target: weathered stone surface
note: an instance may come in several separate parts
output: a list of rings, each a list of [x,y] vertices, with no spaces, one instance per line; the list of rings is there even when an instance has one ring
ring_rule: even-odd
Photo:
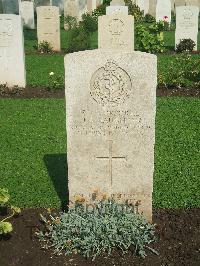
[[[157,0],[149,0],[149,12],[148,13],[154,17],[156,17],[156,4]]]
[[[198,22],[199,8],[194,6],[185,6],[181,7],[181,6],[176,8],[176,22],[175,41],[175,45],[179,44],[181,39],[186,39],[190,38],[191,39],[196,43],[195,50],[197,50],[197,44],[198,26]]]
[[[106,15],[114,14],[116,13],[120,13],[126,15],[128,15],[128,6],[125,6],[124,0],[112,0],[109,7],[108,5],[106,8]]]
[[[64,11],[65,18],[67,16],[69,16],[76,17],[79,22],[82,18],[82,15],[85,13],[87,13],[87,0],[80,0],[82,1],[76,0],[65,0]]]
[[[185,4],[191,6],[197,6],[198,8],[200,1],[198,0],[185,0]]]
[[[37,27],[38,43],[45,41],[49,42],[53,48],[54,51],[60,51],[60,23],[59,12],[59,8],[55,6],[40,6],[42,7],[37,7]]]
[[[124,0],[113,0],[110,2],[110,6],[125,6],[125,4]]]
[[[106,15],[114,14],[116,13],[121,14],[128,15],[128,6],[110,6],[106,7]]]
[[[24,54],[24,46],[23,33],[21,16],[17,15],[9,14],[11,15],[5,14],[1,14],[0,17],[0,84],[7,84],[7,86],[12,87],[16,85],[20,87],[25,87],[26,83],[25,71]]]
[[[139,6],[141,11],[144,11],[144,15],[148,13],[149,13],[149,0],[136,0],[136,5],[138,5]]]
[[[166,21],[170,23],[171,23],[171,0],[164,0],[166,1],[161,0],[157,0],[156,11],[156,20],[157,22],[162,21]]]
[[[128,200],[134,204],[141,203],[139,206],[139,212],[143,212],[150,221],[152,217],[152,201],[154,158],[155,128],[156,97],[157,69],[156,56],[144,53],[131,51],[101,50],[100,49],[69,54],[65,55],[65,69],[67,120],[67,144],[68,164],[69,192],[70,200],[73,201],[75,195],[83,195],[87,199],[93,190],[97,188],[109,195],[121,196],[124,200]]]
[[[87,0],[87,12],[91,14],[93,11],[101,5],[103,4],[103,0]]]
[[[33,2],[25,1],[24,1],[20,3],[20,14],[21,16],[25,27],[29,29],[35,29],[34,12],[34,7]]]
[[[115,13],[116,14],[101,16],[99,17],[98,24],[99,33],[98,40],[98,48],[114,49],[118,49],[133,50],[134,48],[134,17],[132,16],[128,16],[123,14],[119,14]]]
[[[36,0],[34,1],[35,7],[44,6],[50,6],[51,5],[50,0]]]
[[[181,6],[185,6],[185,0],[175,0],[175,7]]]

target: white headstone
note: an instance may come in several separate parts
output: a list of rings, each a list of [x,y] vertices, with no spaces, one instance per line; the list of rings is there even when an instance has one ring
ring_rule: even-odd
[[[82,18],[82,15],[86,13],[87,13],[87,0],[65,0],[64,11],[65,18],[67,16],[76,17],[79,22]]]
[[[125,4],[123,0],[121,2],[120,0],[114,1],[115,0],[111,1],[110,6],[107,6],[106,9],[106,15],[108,15],[117,13],[121,14],[119,13],[126,15],[128,15],[128,6],[125,6]]]
[[[149,13],[149,0],[136,0],[136,5],[138,5],[141,11],[144,11],[144,15],[147,15],[145,14]]]
[[[154,17],[156,17],[156,4],[157,0],[149,0],[149,12],[148,13]]]
[[[185,0],[185,4],[191,6],[197,6],[198,8],[200,1],[200,0]]]
[[[157,0],[156,13],[156,20],[157,22],[162,21],[166,21],[170,23],[171,23],[171,0]]]
[[[35,29],[34,12],[34,7],[33,2],[27,1],[23,1],[22,3],[21,1],[20,8],[20,14],[21,16],[25,27],[29,29]]]
[[[143,213],[146,218],[150,221],[152,220],[152,202],[154,159],[155,127],[156,97],[157,69],[157,61],[155,55],[132,51],[100,50],[87,51],[69,54],[65,55],[65,65],[67,120],[67,146],[69,189],[69,199],[74,202],[74,197],[78,195],[83,195],[89,202],[89,197],[96,188],[110,196],[112,195],[116,200],[127,200],[134,205],[140,202],[138,209],[139,213]]]
[[[195,6],[185,6],[181,7],[181,6],[176,8],[176,22],[175,41],[175,46],[180,43],[181,40],[184,39],[191,39],[196,43],[195,50],[197,50],[197,42],[198,28],[198,24],[199,8]]]
[[[185,4],[185,0],[175,0],[175,5],[176,7],[180,6],[184,6]]]
[[[51,4],[51,0],[34,0],[34,3],[35,7],[44,6],[50,6]]]
[[[21,16],[15,15],[1,14],[0,17],[0,84],[5,84],[10,87],[17,86],[22,87],[26,86],[25,63],[24,56],[24,45],[23,32]]]
[[[37,7],[37,27],[38,43],[45,41],[49,42],[53,48],[54,51],[60,51],[60,23],[59,12],[59,8],[55,6],[40,6],[42,7]]]
[[[115,14],[109,15],[100,16],[98,22],[98,29],[99,33],[98,40],[98,46],[99,48],[108,49],[117,49],[130,50],[134,50],[134,17],[130,15],[126,15],[117,13],[113,13]]]

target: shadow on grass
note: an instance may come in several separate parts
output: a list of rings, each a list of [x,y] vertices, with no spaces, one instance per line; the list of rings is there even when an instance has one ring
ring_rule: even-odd
[[[66,154],[46,154],[43,159],[47,168],[49,175],[51,178],[56,191],[61,201],[61,208],[64,212],[65,211],[67,210],[67,206],[69,202],[68,180],[67,158]]]

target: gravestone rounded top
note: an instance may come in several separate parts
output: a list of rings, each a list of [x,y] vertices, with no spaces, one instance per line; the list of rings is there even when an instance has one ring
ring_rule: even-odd
[[[125,6],[124,0],[112,0],[110,4],[110,6]]]

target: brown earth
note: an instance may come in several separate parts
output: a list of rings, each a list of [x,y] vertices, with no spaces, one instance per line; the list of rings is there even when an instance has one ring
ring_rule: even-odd
[[[50,98],[64,98],[65,93],[64,90],[56,90],[52,91],[47,88],[41,87],[27,87],[24,89],[17,89],[10,91],[7,88],[4,92],[0,90],[0,98]],[[157,91],[157,96],[162,97],[178,96],[193,97],[200,97],[200,88],[178,88],[180,89],[174,88],[167,89],[165,88],[158,88]]]
[[[12,219],[14,230],[10,237],[0,239],[0,266],[63,266],[67,265],[72,266],[101,266],[126,266],[138,265],[159,266],[200,266],[200,208],[193,209],[175,209],[155,209],[153,215],[153,221],[156,225],[156,234],[158,238],[157,242],[151,246],[159,252],[159,256],[148,251],[146,259],[142,259],[130,253],[124,256],[117,250],[108,257],[105,255],[100,256],[93,263],[91,260],[87,260],[79,255],[74,255],[66,258],[64,255],[59,256],[53,255],[53,250],[43,250],[37,238],[34,233],[38,228],[41,228],[41,224],[39,221],[39,214],[41,213],[45,214],[47,212],[43,209],[29,209],[23,210],[20,216]]]

